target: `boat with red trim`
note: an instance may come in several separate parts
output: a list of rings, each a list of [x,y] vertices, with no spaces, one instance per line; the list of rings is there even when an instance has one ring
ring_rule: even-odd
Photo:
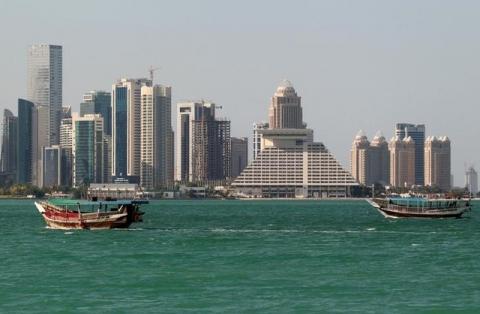
[[[391,198],[380,198],[366,199],[370,204],[378,210],[381,214],[387,218],[459,218],[466,212],[471,211],[472,206],[470,199],[431,199],[419,197],[395,197]]]
[[[101,229],[128,228],[133,222],[141,222],[144,213],[140,210],[140,205],[149,203],[145,200],[108,200],[104,201],[61,199],[51,199],[53,200],[35,202],[35,206],[41,214],[49,228],[56,229]]]

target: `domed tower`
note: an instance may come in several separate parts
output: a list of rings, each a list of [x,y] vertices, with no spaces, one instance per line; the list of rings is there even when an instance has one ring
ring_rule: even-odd
[[[303,121],[303,117],[301,103],[301,97],[298,96],[291,82],[285,79],[279,86],[271,100],[271,104],[269,110],[269,129],[300,129],[305,128]]]
[[[352,144],[351,155],[351,172],[353,176],[360,184],[367,185],[371,184],[370,175],[370,164],[369,160],[370,156],[370,144],[366,135],[361,129],[355,137]]]
[[[389,184],[390,180],[390,155],[387,141],[379,130],[374,137],[371,143],[370,148],[370,152],[371,174],[373,183],[379,183],[383,185]]]

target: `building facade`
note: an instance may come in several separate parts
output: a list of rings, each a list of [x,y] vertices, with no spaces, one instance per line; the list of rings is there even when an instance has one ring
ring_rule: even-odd
[[[295,129],[304,128],[302,117],[301,97],[299,97],[290,81],[284,80],[277,89],[274,95],[271,99],[271,102],[269,110],[269,127],[273,129],[281,128],[288,128]]]
[[[231,177],[231,150],[230,121],[224,120],[217,120],[213,118],[203,117],[202,119],[192,121],[192,148],[192,182],[205,183],[222,184]]]
[[[29,47],[28,54],[27,94],[29,100],[40,106],[44,106],[48,108],[48,118],[46,127],[47,129],[45,142],[49,145],[57,145],[59,141],[60,123],[62,112],[63,75],[62,70],[63,65],[62,54],[62,46],[45,44],[38,44]]]
[[[176,115],[177,121],[176,125],[177,129],[176,135],[175,154],[176,158],[175,167],[175,180],[182,182],[193,182],[193,142],[194,134],[193,121],[199,121],[203,119],[215,120],[215,104],[210,102],[202,101],[181,102],[177,104],[177,111]]]
[[[0,171],[4,173],[9,173],[16,176],[17,164],[17,141],[18,119],[10,110],[6,109],[4,111],[2,127],[2,141],[1,152],[0,167]]]
[[[83,101],[80,105],[80,116],[82,117],[87,114],[100,114],[104,120],[104,131],[107,136],[111,136],[112,132],[112,114],[111,93],[104,91],[89,91],[83,95]]]
[[[267,129],[269,128],[269,124],[265,122],[261,122],[259,123],[254,123],[253,127],[252,148],[252,160],[256,159],[256,157],[261,150],[262,133],[258,131],[262,130]]]
[[[363,185],[372,185],[371,172],[372,168],[370,164],[370,143],[367,138],[367,137],[361,129],[357,134],[352,144],[351,155],[351,173],[353,177],[358,182]]]
[[[438,187],[444,191],[449,191],[451,188],[450,184],[451,172],[451,147],[450,140],[445,136],[441,137],[429,136],[425,142],[425,185]]]
[[[415,185],[419,185],[421,186],[425,185],[424,178],[425,178],[424,171],[424,162],[425,158],[424,156],[425,148],[424,150],[425,136],[425,125],[421,124],[418,125],[406,123],[397,123],[395,130],[395,136],[399,137],[400,141],[408,137],[411,137],[415,143]]]
[[[47,187],[57,187],[61,185],[62,151],[61,147],[58,145],[52,145],[54,146],[44,147],[43,150],[43,170],[44,168],[43,182],[42,186]]]
[[[407,137],[402,140],[396,135],[389,143],[390,157],[390,184],[395,187],[410,187],[415,184],[415,143],[411,137]]]
[[[248,138],[245,137],[241,138],[231,137],[231,177],[234,178],[238,177],[246,166],[248,165]]]
[[[22,99],[18,99],[18,123],[20,127],[18,128],[17,153],[17,183],[32,183],[33,175],[33,153],[34,147],[33,143],[34,129],[34,116],[35,106],[32,102]]]
[[[103,119],[99,113],[92,115],[85,115],[84,117],[74,116],[72,119],[72,131],[73,137],[72,144],[73,166],[73,185],[77,187],[84,184],[95,183],[102,183],[104,176],[104,142]]]
[[[141,142],[141,88],[144,86],[152,86],[152,81],[147,79],[122,79],[113,85],[111,97],[112,103],[112,176],[115,178],[128,178],[129,181],[138,181],[140,176]]]
[[[173,166],[172,151],[173,133],[171,123],[171,86],[156,85],[152,87],[144,86],[141,90],[141,164],[140,183],[143,188],[150,189],[156,189],[169,186],[173,183]]]
[[[387,141],[381,132],[377,132],[370,144],[369,156],[370,166],[370,174],[372,183],[378,183],[385,186],[389,184],[390,180],[390,154]]]
[[[466,183],[465,184],[466,187],[471,194],[475,196],[479,192],[478,185],[478,176],[477,172],[473,166],[469,166],[465,174]]]
[[[73,157],[72,149],[73,143],[73,133],[72,120],[71,115],[67,115],[71,117],[66,117],[61,121],[60,132],[61,161],[61,186],[72,186]]]
[[[256,159],[252,161],[234,181],[232,185],[240,196],[256,198],[315,198],[344,197],[350,195],[350,189],[359,185],[347,170],[346,171],[322,143],[313,142],[313,131],[309,129],[272,129],[262,131],[262,148]]]

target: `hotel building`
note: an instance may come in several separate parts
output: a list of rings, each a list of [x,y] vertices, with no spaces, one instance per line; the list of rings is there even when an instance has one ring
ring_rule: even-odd
[[[291,83],[283,82],[277,89],[273,98],[269,113],[270,121],[270,129],[257,129],[260,140],[260,150],[255,158],[233,182],[232,185],[238,194],[246,197],[281,198],[336,197],[344,197],[350,194],[350,188],[359,185],[347,170],[346,171],[328,150],[323,143],[313,142],[313,130],[307,129],[302,120],[302,109],[300,105],[300,99]]]
[[[449,191],[451,187],[450,185],[451,169],[451,146],[450,141],[447,136],[441,137],[430,136],[426,138],[425,145],[425,186],[435,186],[444,191]]]
[[[394,136],[389,143],[390,157],[390,184],[395,187],[410,187],[415,184],[415,143],[411,137],[407,137],[402,140],[398,136]]]

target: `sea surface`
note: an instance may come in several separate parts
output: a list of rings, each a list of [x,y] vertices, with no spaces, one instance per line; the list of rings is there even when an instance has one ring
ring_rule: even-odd
[[[47,230],[32,201],[2,200],[0,206],[0,313],[311,313],[480,313],[480,203],[465,219],[427,220],[387,220],[364,201],[156,201],[143,207],[145,214],[143,223],[135,224],[128,230],[82,231]]]

